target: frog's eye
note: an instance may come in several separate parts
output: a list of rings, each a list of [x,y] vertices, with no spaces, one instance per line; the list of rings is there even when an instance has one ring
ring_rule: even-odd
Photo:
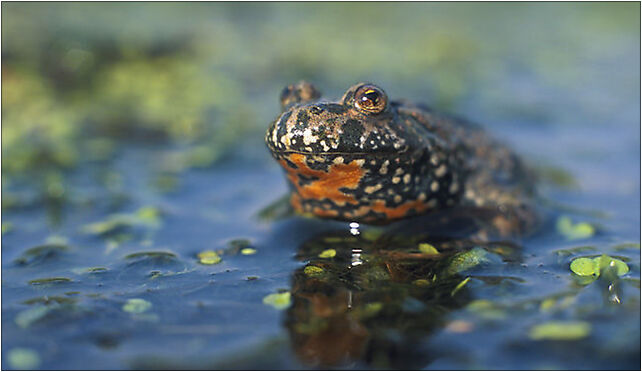
[[[355,93],[355,105],[357,109],[367,113],[379,113],[385,110],[387,103],[387,96],[381,89],[373,85],[364,85],[359,87]]]

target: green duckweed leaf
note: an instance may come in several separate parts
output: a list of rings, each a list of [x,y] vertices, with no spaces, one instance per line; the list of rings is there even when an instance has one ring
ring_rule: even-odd
[[[13,224],[10,222],[3,222],[1,225],[1,234],[3,235],[13,230]]]
[[[22,311],[17,314],[14,320],[17,325],[22,328],[27,328],[32,324],[43,318],[48,314],[52,307],[43,305],[38,305]]]
[[[614,267],[618,276],[622,276],[628,272],[629,268],[627,264],[621,260],[606,255],[602,255],[594,258],[589,258],[583,257],[574,259],[570,265],[570,270],[576,274],[582,276],[599,276],[601,271],[610,266]]]
[[[531,328],[529,332],[529,337],[534,340],[559,340],[568,341],[581,339],[587,337],[591,331],[591,327],[590,323],[579,321],[569,321],[567,322],[554,321],[537,325]]]
[[[430,285],[430,283],[428,280],[424,279],[417,279],[412,282],[414,285],[422,287],[425,287]]]
[[[244,248],[241,250],[241,254],[244,255],[253,255],[257,253],[257,250],[253,248]]]
[[[468,277],[463,280],[452,290],[450,295],[453,296],[460,290],[469,282],[471,278],[469,277]]]
[[[304,274],[311,277],[318,276],[324,273],[324,269],[320,267],[312,265],[308,266],[307,265],[304,269]]]
[[[418,248],[421,253],[427,254],[431,254],[435,255],[440,253],[434,246],[428,243],[421,243]]]
[[[68,246],[64,245],[56,244],[45,244],[31,248],[30,248],[23,252],[21,256],[15,259],[15,263],[19,265],[33,265],[38,264],[49,261],[58,257],[69,250]]]
[[[383,308],[383,304],[380,302],[373,302],[366,304],[363,309],[363,313],[362,316],[365,317],[369,317],[375,315],[380,312]]]
[[[206,265],[212,265],[220,263],[222,259],[216,252],[209,250],[207,250],[202,252],[197,255],[199,259],[199,263]]]
[[[596,265],[594,260],[589,258],[576,258],[571,262],[570,267],[571,271],[578,275],[583,276],[599,275],[599,267]]]
[[[33,285],[56,284],[61,283],[71,282],[72,280],[68,278],[64,277],[52,277],[50,278],[43,278],[31,280],[27,283]]]
[[[126,312],[133,313],[137,314],[146,312],[148,310],[152,307],[152,303],[143,299],[137,298],[127,299],[127,302],[123,305],[122,310]]]
[[[9,351],[7,355],[7,360],[12,368],[20,370],[33,370],[37,369],[40,364],[40,358],[37,352],[31,349],[25,348],[14,348]]]
[[[263,298],[263,303],[267,305],[271,306],[278,310],[282,310],[288,308],[291,304],[291,293],[288,291],[286,292],[269,294]]]
[[[585,239],[591,237],[595,234],[595,230],[594,226],[586,222],[582,222],[574,224],[568,216],[562,216],[557,220],[556,227],[558,232],[569,240],[574,240]]]
[[[451,274],[458,273],[467,270],[480,264],[488,261],[487,256],[487,251],[479,247],[475,247],[474,249],[464,252],[460,253],[453,257],[447,270]]]
[[[336,250],[334,249],[329,249],[322,251],[318,256],[318,257],[323,258],[331,258],[336,256]]]

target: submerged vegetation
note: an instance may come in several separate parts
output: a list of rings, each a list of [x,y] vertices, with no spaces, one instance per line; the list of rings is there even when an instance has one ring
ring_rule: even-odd
[[[639,231],[639,165],[639,4],[360,4],[268,4],[88,3],[46,4],[4,3],[2,25],[2,269],[3,361],[10,369],[244,369],[299,369],[307,367],[473,369],[635,369],[639,367],[640,252]],[[362,226],[350,234],[345,224],[292,217],[284,201],[285,183],[263,144],[264,130],[277,113],[280,88],[303,78],[314,82],[331,95],[358,81],[374,81],[396,97],[404,97],[481,122],[509,142],[537,169],[544,222],[538,234],[522,240],[481,242],[429,232],[424,225]]]

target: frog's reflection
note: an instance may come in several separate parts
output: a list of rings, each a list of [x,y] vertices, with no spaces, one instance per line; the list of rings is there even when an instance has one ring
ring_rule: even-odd
[[[308,263],[293,273],[291,290],[293,305],[287,312],[286,323],[295,352],[306,365],[317,367],[329,367],[420,368],[428,363],[431,356],[418,350],[419,341],[444,325],[446,313],[465,305],[471,299],[464,282],[465,277],[457,273],[463,264],[481,244],[468,240],[436,237],[432,234],[411,234],[399,231],[378,236],[377,230],[346,229],[318,235],[299,246],[297,258]]]

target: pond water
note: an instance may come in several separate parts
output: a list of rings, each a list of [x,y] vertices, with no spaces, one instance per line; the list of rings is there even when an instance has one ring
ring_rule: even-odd
[[[7,369],[640,369],[640,4],[384,4],[3,4],[2,247],[2,364]],[[311,80],[333,99],[357,81],[371,81],[383,86],[391,97],[412,99],[478,122],[512,146],[540,175],[538,202],[548,216],[542,229],[525,239],[476,243],[426,229],[421,219],[380,227],[362,225],[352,231],[348,223],[278,214],[279,199],[288,192],[282,172],[262,142],[266,128],[277,115],[280,88],[301,79]],[[602,256],[618,265],[602,267],[599,274],[580,276],[569,266]],[[440,255],[417,259],[419,253],[435,249]]]

